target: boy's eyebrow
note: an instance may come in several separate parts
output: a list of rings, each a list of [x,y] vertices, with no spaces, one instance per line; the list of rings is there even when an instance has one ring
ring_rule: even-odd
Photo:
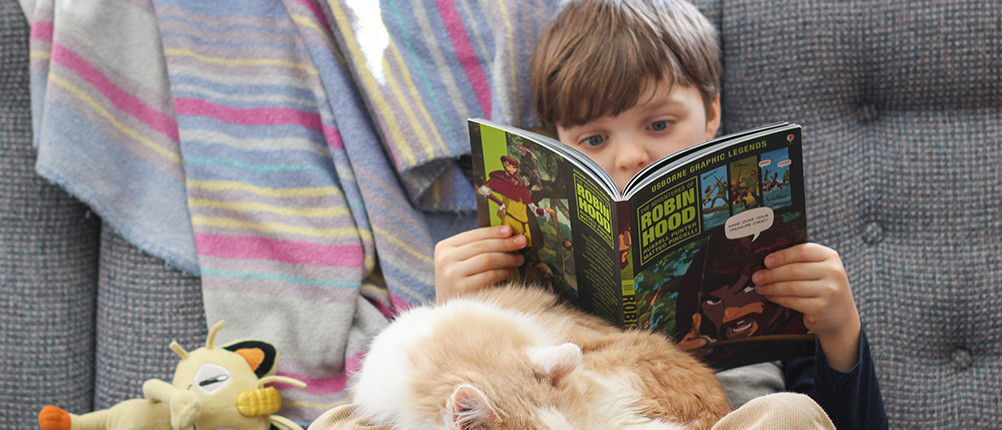
[[[683,102],[679,100],[669,97],[663,97],[658,100],[652,100],[640,106],[646,112],[671,107],[683,107],[685,106]]]

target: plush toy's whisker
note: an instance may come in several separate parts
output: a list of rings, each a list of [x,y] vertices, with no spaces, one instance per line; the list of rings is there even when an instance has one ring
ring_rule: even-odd
[[[189,356],[188,352],[181,347],[175,340],[169,346],[182,360],[187,359]]]
[[[226,324],[222,319],[215,324],[211,328],[208,335],[206,342],[206,349],[210,351],[213,347],[215,338],[218,331]]]
[[[261,387],[269,383],[277,382],[284,383],[296,386],[301,388],[305,388],[307,384],[294,378],[274,375],[270,376],[266,376],[261,378],[257,383],[258,386]]]
[[[292,420],[282,416],[277,415],[273,415],[270,417],[270,421],[280,427],[288,429],[296,429],[301,427]]]

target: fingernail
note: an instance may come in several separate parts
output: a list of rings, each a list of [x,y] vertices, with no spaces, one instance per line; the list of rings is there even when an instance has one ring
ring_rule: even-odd
[[[764,263],[766,266],[771,268],[775,262],[776,261],[775,257],[769,256],[765,258]]]
[[[764,274],[763,276],[761,272],[756,272],[752,275],[752,279],[755,284],[759,283],[762,281]]]
[[[501,234],[505,235],[509,235],[511,232],[511,226],[506,225],[502,225],[500,228],[500,230]]]
[[[526,237],[523,235],[519,235],[514,238],[514,240],[515,244],[521,247],[526,245],[527,241]]]

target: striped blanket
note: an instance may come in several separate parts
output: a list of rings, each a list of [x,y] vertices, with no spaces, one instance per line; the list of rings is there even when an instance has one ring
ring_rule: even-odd
[[[528,126],[534,122],[525,77],[525,55],[554,3],[455,0],[378,2],[371,1],[259,0],[220,1],[170,0],[21,0],[31,23],[33,120],[38,172],[84,201],[123,237],[173,266],[201,277],[207,322],[226,319],[228,336],[269,339],[283,354],[279,373],[307,381],[307,389],[286,387],[283,414],[305,423],[346,400],[345,381],[364,353],[367,339],[398,311],[433,298],[432,238],[420,211],[472,210],[474,195],[455,160],[469,152],[465,119],[476,115]]]

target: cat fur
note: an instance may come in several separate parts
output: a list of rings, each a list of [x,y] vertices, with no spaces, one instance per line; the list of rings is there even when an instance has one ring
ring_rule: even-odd
[[[414,308],[402,314],[375,338],[359,372],[354,375],[351,393],[361,412],[375,423],[403,429],[707,429],[732,409],[713,371],[673,345],[666,337],[644,331],[619,329],[598,318],[559,303],[558,297],[539,288],[510,284],[449,300],[438,306]]]

